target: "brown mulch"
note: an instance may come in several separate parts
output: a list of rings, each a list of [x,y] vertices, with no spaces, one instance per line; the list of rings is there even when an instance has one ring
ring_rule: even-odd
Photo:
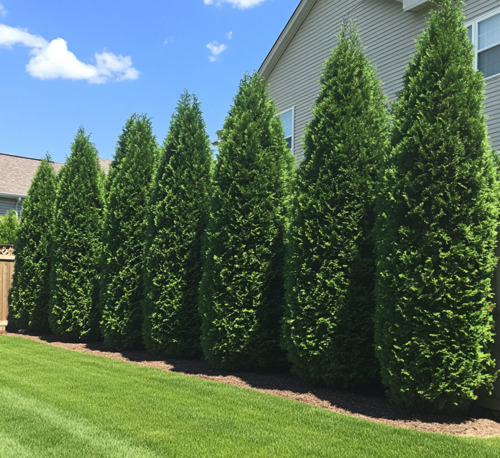
[[[500,436],[500,423],[488,417],[487,412],[476,411],[472,414],[459,414],[417,413],[391,404],[380,390],[360,392],[352,392],[338,389],[320,388],[302,381],[294,375],[283,373],[234,372],[214,370],[205,361],[173,359],[159,360],[146,351],[138,351],[116,352],[111,350],[102,343],[77,344],[63,342],[53,336],[36,336],[19,333],[5,333],[9,336],[21,337],[67,349],[130,362],[138,365],[180,373],[208,380],[216,381],[283,397],[370,421],[422,431],[472,437],[489,437]]]

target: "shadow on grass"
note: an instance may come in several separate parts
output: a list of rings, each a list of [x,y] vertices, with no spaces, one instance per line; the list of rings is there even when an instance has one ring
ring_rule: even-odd
[[[322,387],[306,382],[294,375],[286,372],[276,373],[219,370],[212,367],[204,360],[195,359],[162,358],[143,350],[117,352],[102,342],[77,343],[59,338],[52,335],[43,335],[22,331],[10,326],[7,330],[7,335],[20,335],[61,347],[136,363],[147,366],[197,377],[219,381],[246,388],[252,388],[339,412],[365,417],[378,421],[407,426],[415,425],[417,429],[421,429],[416,423],[428,425],[423,429],[438,432],[450,432],[460,425],[478,419],[491,419],[496,421],[500,419],[495,412],[475,406],[464,412],[443,413],[411,410],[392,404],[385,396],[381,385],[354,390]]]
[[[51,335],[36,335],[20,331],[19,333],[47,343],[68,348],[141,364],[157,368],[208,379],[218,380],[238,386],[262,390],[317,406],[375,419],[401,423],[418,422],[429,424],[436,424],[436,430],[442,429],[437,425],[452,427],[472,420],[476,418],[487,418],[492,419],[492,413],[484,409],[473,407],[468,411],[460,413],[448,413],[416,412],[390,403],[384,394],[383,388],[378,385],[362,389],[354,390],[321,387],[308,383],[289,373],[273,373],[219,370],[212,367],[205,361],[198,359],[160,358],[144,350],[118,352],[100,342],[81,343],[77,344],[69,342]]]

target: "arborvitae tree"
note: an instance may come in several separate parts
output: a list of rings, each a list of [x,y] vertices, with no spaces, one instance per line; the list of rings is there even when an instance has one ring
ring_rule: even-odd
[[[148,349],[158,354],[179,357],[195,357],[201,354],[200,338],[201,332],[201,321],[198,309],[198,297],[202,271],[202,241],[209,214],[212,154],[199,102],[196,97],[186,92],[181,98],[172,119],[169,132],[165,141],[161,163],[155,181],[148,231],[148,244],[145,276],[146,292],[144,303],[144,340]]]
[[[287,226],[291,176],[293,172],[293,156],[286,146],[283,127],[275,106],[268,94],[265,82],[258,74],[243,78],[221,134],[219,152],[214,174],[213,195],[207,238],[207,246],[201,290],[200,307],[202,318],[202,345],[205,357],[212,366],[231,369],[276,369],[283,366],[286,358],[280,347],[280,323],[284,306],[284,286],[283,269],[285,249],[285,231]]]
[[[38,168],[22,207],[21,220],[16,243],[16,261],[12,292],[12,309],[14,318],[18,327],[32,331],[43,333],[49,331],[50,267],[50,247],[52,235],[56,193],[56,176],[48,154]]]
[[[52,331],[58,336],[73,340],[84,341],[99,336],[98,294],[99,290],[102,221],[103,211],[103,188],[96,149],[82,127],[80,128],[71,147],[71,154],[59,175],[55,205],[54,228],[51,255],[52,260],[51,275],[51,295],[49,320]]]
[[[119,139],[114,162],[108,183],[108,193],[103,241],[103,266],[101,299],[100,308],[102,312],[101,329],[105,343],[119,350],[137,348],[142,345],[142,328],[143,316],[142,312],[144,251],[149,210],[149,201],[153,174],[155,170],[158,146],[152,131],[151,121],[145,116],[133,115],[127,122]]]
[[[375,281],[375,261],[372,231],[375,220],[375,192],[377,172],[388,145],[390,119],[385,99],[375,69],[365,56],[356,28],[350,24],[342,27],[338,44],[325,64],[321,80],[321,91],[313,110],[314,118],[307,127],[304,141],[305,157],[297,174],[293,219],[287,261],[287,309],[284,322],[283,339],[294,372],[308,380],[326,385],[343,386],[365,385],[376,380],[379,370],[374,350],[373,316],[375,311],[374,285]]]
[[[392,400],[408,406],[440,408],[466,407],[475,398],[480,387],[491,389],[497,374],[490,352],[493,336],[493,308],[491,280],[497,261],[495,251],[498,222],[498,184],[488,142],[486,123],[483,113],[484,90],[483,75],[474,70],[474,51],[468,38],[460,1],[442,0],[431,14],[428,26],[419,39],[416,53],[406,71],[404,86],[394,110],[393,150],[387,162],[378,201],[377,240],[377,284],[376,341],[383,381]]]

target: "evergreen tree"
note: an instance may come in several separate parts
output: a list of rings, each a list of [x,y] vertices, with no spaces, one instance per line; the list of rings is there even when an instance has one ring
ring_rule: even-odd
[[[142,326],[143,316],[142,311],[144,254],[152,178],[155,169],[158,146],[152,131],[151,121],[145,116],[133,115],[127,122],[119,139],[113,164],[108,181],[108,193],[103,241],[103,252],[104,256],[100,308],[102,312],[101,329],[105,343],[119,350],[137,348],[142,345]]]
[[[146,347],[154,353],[177,357],[195,357],[201,354],[200,340],[201,324],[197,303],[202,271],[202,240],[208,219],[212,156],[210,145],[198,99],[186,92],[181,98],[172,119],[169,132],[164,145],[162,160],[156,178],[148,230],[148,244],[145,279],[146,284],[144,334]]]
[[[373,318],[375,307],[374,289],[375,269],[374,243],[371,235],[375,220],[375,190],[377,173],[388,145],[390,120],[385,99],[374,68],[365,56],[356,27],[347,23],[342,28],[337,46],[325,64],[321,80],[321,91],[313,110],[314,118],[307,127],[304,141],[305,157],[297,174],[297,182],[287,264],[287,310],[284,322],[284,345],[287,349],[293,372],[308,380],[327,385],[341,386],[366,385],[377,379],[379,370],[374,351]]]
[[[98,296],[99,290],[102,222],[103,210],[103,185],[99,168],[97,151],[82,127],[80,128],[71,147],[71,154],[59,175],[55,205],[54,228],[51,255],[52,260],[51,275],[51,293],[49,321],[52,330],[57,336],[73,340],[84,341],[99,336]]]
[[[50,267],[50,247],[52,236],[56,191],[56,176],[48,154],[39,166],[31,184],[28,194],[23,203],[21,218],[16,245],[16,262],[11,295],[13,316],[18,326],[28,330],[43,333],[49,331]]]
[[[291,175],[293,171],[293,157],[286,147],[283,128],[275,106],[268,95],[266,82],[258,74],[243,78],[221,133],[219,153],[214,172],[213,195],[207,237],[207,246],[201,290],[200,309],[202,320],[202,345],[205,357],[212,366],[231,369],[276,369],[283,366],[286,356],[280,348],[280,324],[284,303],[284,285],[283,270]]]
[[[480,387],[491,389],[496,376],[495,366],[490,353],[493,336],[493,308],[491,280],[497,261],[495,251],[498,222],[498,184],[488,142],[486,123],[483,113],[484,89],[483,75],[474,70],[474,51],[468,38],[460,1],[442,0],[431,14],[428,26],[419,39],[416,53],[406,71],[404,85],[394,109],[393,150],[387,162],[378,201],[377,240],[377,284],[376,341],[383,381],[392,400],[408,406],[440,408],[466,407],[475,398]]]

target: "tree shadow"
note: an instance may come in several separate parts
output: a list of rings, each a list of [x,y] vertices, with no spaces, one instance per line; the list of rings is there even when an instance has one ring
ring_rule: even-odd
[[[403,423],[408,422],[418,422],[426,424],[457,425],[480,418],[499,420],[493,412],[474,406],[463,412],[441,412],[415,411],[392,404],[385,396],[382,386],[376,384],[362,389],[351,390],[318,386],[304,381],[294,374],[283,372],[274,373],[245,371],[232,371],[215,369],[202,359],[162,358],[143,350],[117,352],[101,342],[78,343],[66,341],[52,335],[39,335],[22,332],[20,334],[29,335],[44,342],[76,350],[89,352],[169,371],[228,383],[246,388],[261,390],[321,407],[379,420],[385,420]]]

